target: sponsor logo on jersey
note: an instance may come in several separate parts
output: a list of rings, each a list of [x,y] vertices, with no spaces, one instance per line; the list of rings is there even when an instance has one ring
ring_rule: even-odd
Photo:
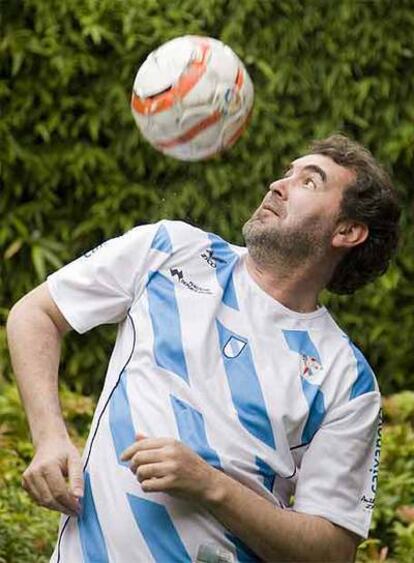
[[[377,488],[379,467],[381,450],[382,436],[382,425],[383,423],[382,410],[380,410],[378,422],[378,426],[375,445],[373,462],[370,469],[371,477],[371,492],[375,496]]]
[[[361,502],[366,510],[371,511],[373,510],[375,503],[375,497],[368,497],[365,495],[364,494],[361,498]]]
[[[234,336],[231,336],[225,345],[224,344],[223,352],[226,357],[230,359],[233,359],[239,356],[245,347],[247,342],[241,339]]]
[[[305,354],[301,354],[301,375],[306,378],[314,375],[319,372],[322,368],[321,364],[317,358]]]
[[[206,249],[205,251],[200,254],[201,258],[203,258],[210,267],[215,268],[217,267],[217,263],[227,263],[227,261],[219,257],[213,255],[213,251],[210,249]]]
[[[374,450],[373,461],[369,471],[371,475],[369,495],[370,496],[363,494],[360,500],[366,510],[371,510],[374,508],[376,491],[377,489],[380,458],[382,438],[382,429],[383,421],[382,410],[380,410],[378,422],[378,425]]]
[[[174,280],[179,282],[179,284],[194,292],[202,294],[210,294],[213,292],[208,288],[203,288],[199,286],[187,278],[186,278],[182,269],[176,268],[170,268],[170,274],[173,279]]]

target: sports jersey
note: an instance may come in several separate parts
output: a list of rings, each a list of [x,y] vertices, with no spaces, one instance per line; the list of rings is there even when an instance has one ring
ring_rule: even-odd
[[[172,437],[185,443],[208,463],[231,476],[280,508],[321,516],[361,536],[367,536],[375,494],[379,447],[378,424],[381,398],[373,372],[359,350],[350,341],[323,306],[311,313],[296,313],[281,304],[257,286],[245,267],[247,250],[183,222],[165,221],[135,228],[124,235],[106,242],[48,277],[48,288],[61,313],[79,334],[105,323],[118,323],[118,334],[83,456],[85,484],[82,515],[78,518],[63,516],[52,561],[64,563],[97,562],[193,562],[208,545],[228,555],[228,561],[255,561],[255,554],[201,506],[163,493],[143,493],[139,482],[120,457],[139,432],[149,437]]]

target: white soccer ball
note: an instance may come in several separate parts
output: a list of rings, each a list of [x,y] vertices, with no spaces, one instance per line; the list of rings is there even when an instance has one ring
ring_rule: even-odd
[[[181,160],[194,161],[208,158],[233,145],[245,129],[247,121],[252,109],[254,96],[253,84],[243,64],[231,48],[220,41],[209,37],[193,36],[183,36],[167,42],[151,53],[144,62],[137,72],[134,83],[131,104],[132,113],[137,124],[144,137],[157,149],[163,153]]]

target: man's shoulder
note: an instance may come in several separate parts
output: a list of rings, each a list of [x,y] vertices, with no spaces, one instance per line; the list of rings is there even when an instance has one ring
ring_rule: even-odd
[[[332,343],[335,343],[335,347],[338,352],[342,352],[355,361],[359,362],[361,368],[363,364],[368,369],[372,370],[367,359],[361,350],[358,343],[353,340],[337,322],[327,310],[327,315],[325,316],[326,328],[327,334]]]
[[[218,248],[227,248],[227,251],[236,254],[240,254],[244,252],[244,248],[228,242],[219,235],[184,221],[164,219],[153,225],[156,227],[154,234],[156,238],[162,235],[170,241],[172,252],[180,251],[184,248],[190,249],[192,246],[195,250],[201,247],[210,247],[214,246]]]
[[[160,229],[166,231],[170,237],[179,240],[187,241],[196,239],[205,238],[208,236],[208,233],[199,227],[191,224],[187,222],[179,220],[162,219],[154,225],[157,227],[157,231]]]
[[[337,383],[338,387],[336,391],[338,402],[341,403],[340,399],[341,395],[345,404],[346,403],[364,395],[373,393],[377,395],[380,393],[378,382],[374,372],[368,360],[357,344],[346,334],[342,331],[338,332],[338,337],[336,340],[336,349],[333,355],[332,367],[337,376]]]
[[[131,244],[146,244],[150,249],[164,252],[170,254],[185,246],[187,247],[195,241],[203,239],[207,239],[208,234],[200,228],[183,221],[163,219],[156,222],[140,224],[134,227],[122,235],[118,240],[122,239]]]
[[[321,371],[320,376],[324,381],[323,385],[329,387],[337,402],[347,401],[369,392],[379,392],[379,387],[374,372],[369,362],[359,347],[336,321],[326,308],[324,314],[320,315],[310,327],[310,336],[315,339],[315,343],[321,358],[321,363],[325,369]]]

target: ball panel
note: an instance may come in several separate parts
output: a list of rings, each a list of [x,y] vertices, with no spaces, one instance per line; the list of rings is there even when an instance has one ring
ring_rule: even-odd
[[[182,110],[180,104],[178,103],[173,105],[170,110],[153,115],[145,115],[134,113],[135,120],[144,137],[154,146],[160,141],[170,139],[173,134],[180,135],[180,130],[178,124],[182,117]]]
[[[222,139],[222,145],[223,149],[227,149],[234,145],[246,128],[248,124],[251,114],[251,112],[246,115],[242,115],[241,117],[237,119],[232,122],[228,122],[223,130]]]
[[[142,96],[137,94],[137,90],[143,91],[139,81],[135,80],[133,102],[133,109],[139,113],[148,114],[155,114],[169,109],[176,101],[184,98],[194,87],[206,72],[208,61],[210,54],[210,48],[208,44],[199,42],[196,46],[196,50],[186,54],[186,63],[182,70],[182,60],[179,65],[173,60],[172,53],[169,53],[169,57],[159,59],[155,56],[152,61],[148,61],[148,71],[145,77],[153,75],[156,71],[165,73],[167,77],[164,81],[159,81],[158,86],[161,89],[158,94]],[[181,69],[180,73],[177,74],[177,69]],[[173,70],[169,69],[173,66]]]
[[[157,142],[157,147],[164,149],[172,147],[180,144],[187,143],[197,137],[197,143],[198,141],[198,137],[201,132],[206,130],[217,123],[221,120],[221,112],[215,111],[207,116],[200,119],[191,127],[185,131],[185,133],[171,139]]]

